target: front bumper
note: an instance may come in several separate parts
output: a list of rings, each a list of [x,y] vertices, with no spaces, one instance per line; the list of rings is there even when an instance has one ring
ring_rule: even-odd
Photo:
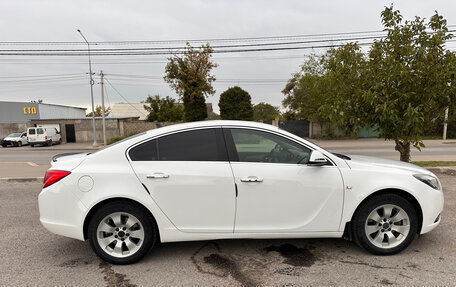
[[[53,233],[64,236],[81,240],[84,240],[83,229],[84,217],[87,212],[87,208],[82,203],[65,185],[62,180],[42,190],[38,197],[40,220],[41,224],[48,230]]]
[[[430,232],[440,224],[441,220],[441,214],[443,210],[444,204],[444,197],[443,192],[433,189],[429,187],[426,192],[420,193],[421,197],[420,199],[423,216],[423,220],[420,234],[424,234]]]

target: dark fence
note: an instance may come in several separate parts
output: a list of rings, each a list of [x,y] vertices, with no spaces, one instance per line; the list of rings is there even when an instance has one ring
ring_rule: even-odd
[[[309,137],[309,121],[305,120],[280,120],[278,124],[279,128],[280,128],[296,135],[300,137]],[[272,124],[272,121],[266,121],[263,123]]]

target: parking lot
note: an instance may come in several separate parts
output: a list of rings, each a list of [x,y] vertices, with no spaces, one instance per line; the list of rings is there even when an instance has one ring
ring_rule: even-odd
[[[361,286],[454,286],[454,271],[456,267],[456,222],[452,219],[456,218],[456,175],[439,173],[445,192],[445,208],[441,225],[434,231],[414,241],[406,251],[394,256],[381,257],[368,254],[353,243],[340,239],[264,240],[221,240],[206,242],[190,242],[162,244],[137,264],[126,266],[115,266],[102,262],[94,255],[88,243],[62,237],[49,233],[40,225],[37,203],[37,196],[41,188],[41,183],[1,183],[0,188],[0,225],[3,229],[0,241],[0,285],[10,286],[29,285],[47,286],[52,285],[95,286],[165,286],[197,285],[212,286],[310,286],[321,285],[344,286],[354,285]]]

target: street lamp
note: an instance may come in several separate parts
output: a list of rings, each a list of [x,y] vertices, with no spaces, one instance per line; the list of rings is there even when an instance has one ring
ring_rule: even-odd
[[[88,47],[89,67],[90,84],[91,94],[92,114],[93,135],[93,146],[97,148],[98,144],[96,140],[96,136],[95,117],[94,100],[93,93],[93,89],[94,81],[92,77],[91,61],[90,50],[90,45],[82,33],[78,28],[77,30],[83,38],[86,43],[87,43]]]

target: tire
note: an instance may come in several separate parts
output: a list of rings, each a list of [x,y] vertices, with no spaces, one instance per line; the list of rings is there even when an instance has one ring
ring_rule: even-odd
[[[62,139],[60,138],[58,142],[60,144],[62,144]]]
[[[17,146],[20,147],[22,146],[22,142],[20,140],[18,143],[17,141]]]
[[[53,142],[52,143],[52,139],[48,141],[46,145],[48,146],[52,146]]]
[[[415,209],[411,203],[402,197],[394,194],[383,194],[373,197],[362,203],[354,215],[352,223],[354,241],[361,247],[373,254],[380,255],[390,255],[398,253],[407,248],[414,239],[417,233],[418,220]]]
[[[91,246],[95,253],[102,259],[113,264],[130,264],[138,261],[143,258],[156,243],[158,231],[155,222],[148,211],[140,205],[129,202],[115,202],[104,205],[95,212],[89,223],[88,230],[88,238]]]
[[[2,144],[2,147],[5,148],[7,147],[7,144]]]
[[[31,147],[34,147],[34,144],[30,144]]]

